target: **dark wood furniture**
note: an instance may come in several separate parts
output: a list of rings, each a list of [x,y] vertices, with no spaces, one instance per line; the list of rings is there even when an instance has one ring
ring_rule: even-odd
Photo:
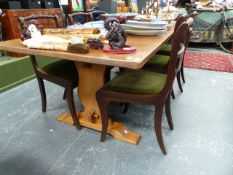
[[[101,15],[106,13],[103,11],[96,10],[91,12],[90,13],[92,17],[92,20],[95,21],[97,21],[102,19],[102,16]]]
[[[144,66],[142,69],[145,70],[162,73],[166,73],[168,72],[168,68],[169,60],[171,53],[172,49],[172,45],[169,43],[165,43],[161,48]],[[181,66],[180,64],[177,65],[176,74],[177,79],[179,88],[180,88],[181,92],[183,92],[183,91],[180,79],[180,73],[182,76],[183,66],[183,57]],[[184,16],[180,16],[176,22],[174,29],[174,33],[175,33],[180,25],[185,21],[186,17]],[[127,112],[129,107],[129,103],[121,103],[122,106],[123,104],[123,113],[125,113]],[[175,99],[175,95],[173,90],[172,89],[171,95],[173,99]],[[171,37],[171,41],[172,43],[172,39]],[[179,65],[179,69],[178,67]],[[184,82],[184,79],[183,80]]]
[[[65,88],[64,98],[66,98],[71,115],[73,119],[73,121],[77,129],[80,129],[81,127],[77,116],[73,98],[73,89],[77,87],[78,85],[78,73],[76,69],[75,65],[73,61],[66,60],[62,60],[54,63],[52,63],[44,67],[40,68],[37,63],[36,58],[35,56],[31,55],[30,58],[37,78],[41,96],[42,106],[42,111],[46,113],[46,94],[43,80],[46,80],[61,86]],[[33,19],[34,20],[42,20],[47,19],[45,20],[51,23],[54,23],[57,28],[59,28],[58,16],[54,15],[32,15],[30,16],[20,17],[18,18],[20,26],[21,26],[22,30],[26,27],[25,23]],[[43,28],[47,28],[46,27],[43,22],[43,27]]]
[[[168,71],[167,74],[155,73],[155,72],[139,70],[127,70],[121,73],[108,83],[99,90],[97,91],[96,96],[97,100],[100,110],[102,118],[102,128],[101,141],[104,141],[108,130],[109,121],[107,104],[108,105],[110,101],[116,101],[130,103],[142,103],[146,104],[155,105],[156,109],[154,120],[154,126],[157,139],[158,142],[163,154],[167,154],[163,141],[161,125],[162,125],[162,119],[163,109],[165,105],[166,114],[168,122],[170,129],[173,129],[173,125],[171,112],[170,105],[170,99],[172,88],[173,82],[176,75],[175,69],[178,62],[178,54],[184,53],[185,47],[185,39],[187,35],[188,31],[188,24],[183,23],[178,29],[174,36],[174,41],[172,46],[172,50],[168,67]]]
[[[23,9],[11,10],[7,9],[3,10],[4,16],[3,14],[0,18],[0,21],[2,24],[3,40],[10,40],[18,38],[20,38],[21,32],[21,30],[18,23],[18,17],[21,17],[33,15],[39,15],[43,14],[52,15],[57,15],[58,17],[58,19],[59,27],[63,27],[62,16],[62,12],[60,8],[52,8],[50,9]],[[47,19],[47,21],[44,21],[42,25],[47,26],[55,27],[55,23],[53,22],[50,23]],[[17,53],[7,52],[7,55],[12,56],[19,57],[24,55]]]
[[[167,73],[167,67],[169,63],[169,56],[171,55],[172,45],[170,44],[165,44],[162,48],[158,53],[158,54],[153,57],[144,67],[143,69],[146,70],[151,70],[163,73]],[[176,68],[176,77],[180,91],[183,92],[182,84],[181,81],[181,77],[184,83],[185,83],[184,70],[183,62],[184,60],[184,55],[179,55],[179,61]],[[179,17],[177,21],[175,26],[174,33],[175,33],[179,26],[185,21],[187,21],[187,23],[189,26],[189,30],[191,30],[191,27],[193,23],[193,15],[189,16],[183,16]],[[191,32],[189,32],[185,42],[185,49],[187,49],[189,43],[190,33]],[[174,92],[172,90],[172,94],[173,100],[175,97]],[[162,60],[163,58],[163,62]]]
[[[162,48],[159,51],[143,68],[145,70],[151,70],[162,73],[167,73],[168,66],[169,62],[169,57],[171,54],[172,48],[172,44],[164,44]],[[182,63],[179,68],[179,70],[177,66],[177,73],[176,75],[179,88],[182,93],[183,91],[180,78],[182,74],[182,78],[185,83],[184,77],[183,64],[183,60],[182,58]],[[174,32],[175,34],[179,27],[186,19],[186,17],[184,16],[180,16],[177,20],[175,25]],[[172,96],[174,100],[175,97],[174,92],[172,92]],[[161,56],[163,55],[168,55],[166,56]],[[173,38],[172,41],[170,42],[173,42]]]
[[[83,24],[87,22],[92,21],[92,17],[90,13],[82,12],[78,12],[76,13],[68,14],[68,23],[69,25],[78,24]]]
[[[91,12],[78,12],[70,14],[67,14],[68,18],[68,24],[72,25],[76,23],[81,24],[83,24],[90,21],[94,21],[101,20],[101,15],[106,13],[102,11],[93,11]]]

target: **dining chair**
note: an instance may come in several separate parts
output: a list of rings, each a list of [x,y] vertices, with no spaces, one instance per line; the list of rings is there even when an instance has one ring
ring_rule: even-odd
[[[88,12],[91,14],[93,21],[97,21],[102,19],[101,15],[106,13],[103,11],[95,10],[91,12]]]
[[[108,130],[109,117],[108,110],[108,105],[110,101],[115,101],[127,103],[141,103],[153,105],[157,108],[156,109],[154,119],[154,126],[157,140],[161,150],[163,154],[167,154],[164,144],[162,134],[162,117],[164,105],[169,126],[171,130],[174,128],[172,118],[170,106],[170,96],[174,79],[176,74],[175,70],[178,62],[177,55],[184,52],[185,48],[184,44],[188,29],[188,25],[184,23],[179,26],[179,27],[174,35],[174,40],[172,47],[172,52],[170,56],[170,60],[168,66],[168,70],[167,74],[164,74],[150,71],[138,70],[126,70],[119,73],[115,78],[111,80],[100,89],[96,92],[96,97],[100,110],[102,121],[102,129],[100,141],[104,141]]]
[[[159,55],[167,55],[169,56],[171,54],[172,44],[171,45],[172,40],[171,38],[171,42],[163,45],[159,51],[156,53]],[[175,33],[179,26],[184,22],[187,17],[188,16],[181,16],[177,19],[174,29],[174,33]],[[162,59],[164,59],[160,57],[159,61],[158,59],[158,63],[161,67],[161,63],[163,64],[167,62],[168,61],[166,57],[164,60],[160,60]],[[182,79],[185,84],[185,80],[183,72],[183,66],[182,69]],[[178,83],[179,87],[181,86],[181,83]],[[177,76],[177,81],[179,81],[178,78]],[[183,90],[180,89],[182,93]],[[174,99],[174,95],[173,93],[173,97]]]
[[[171,38],[170,43],[163,44],[161,48],[148,62],[142,69],[145,70],[153,71],[161,73],[167,73],[168,65],[169,60],[172,48],[172,39],[174,38]],[[175,34],[180,25],[185,21],[186,17],[187,16],[179,16],[179,17],[176,22],[173,33]],[[121,104],[123,107],[123,113],[125,113],[127,112],[129,107],[129,103],[121,103]],[[178,86],[181,87],[182,92],[183,91],[180,80],[180,75],[181,74],[177,75]],[[171,95],[174,100],[175,98],[174,90],[172,88]]]
[[[193,19],[197,16],[197,12],[194,12],[190,14],[185,16],[180,16],[177,21],[175,26],[174,31],[175,32],[177,28],[180,24],[186,20],[190,19],[188,18],[193,18]],[[172,48],[171,44],[164,44],[160,50],[157,54],[162,55],[167,55],[169,56],[171,52],[171,46]],[[183,62],[180,70],[180,73],[183,83],[185,83],[184,69]],[[183,91],[180,79],[178,76],[180,75],[177,76],[178,85],[182,93],[182,91]],[[193,20],[191,24],[189,24],[190,28],[190,31],[193,23]],[[186,44],[189,44],[189,40],[188,43]]]
[[[152,57],[142,69],[147,70],[151,70],[156,71],[161,73],[165,73],[167,72],[169,60],[172,48],[172,44],[165,44],[162,48],[156,55]],[[184,55],[180,55],[179,58],[179,64],[177,65],[176,72],[176,77],[180,91],[183,92],[183,90],[181,82],[181,77],[184,83],[185,82],[183,66]],[[186,17],[182,16],[180,17],[179,17],[176,23],[174,30],[174,32],[176,32],[178,27],[183,23],[186,19]],[[189,21],[188,23],[189,29],[190,29],[193,22],[193,18],[191,17],[186,20],[190,20]],[[185,51],[187,48],[189,43],[189,39],[190,35],[188,35],[186,39],[185,46]],[[174,91],[172,91],[172,96],[174,100],[175,98]],[[173,43],[173,40],[172,41]]]
[[[90,21],[93,21],[93,19],[90,13],[84,12],[78,12],[76,13],[68,14],[68,23],[69,25],[78,24],[83,24]]]
[[[73,89],[77,87],[78,85],[78,73],[75,65],[74,62],[66,60],[60,60],[42,67],[38,66],[37,59],[41,59],[41,57],[39,56],[35,56],[31,55],[30,58],[33,68],[35,72],[38,83],[41,96],[42,106],[42,112],[46,112],[46,108],[47,104],[45,88],[43,79],[53,83],[61,86],[65,88],[63,98],[64,99],[66,98],[71,115],[73,119],[73,121],[77,129],[80,129],[81,127],[80,123],[77,116],[73,97]],[[20,26],[20,27],[23,31],[27,26],[26,27],[26,22],[28,22],[31,20],[41,20],[39,21],[44,24],[50,22],[54,22],[55,26],[55,27],[59,28],[58,17],[55,15],[32,15],[34,16],[19,17],[18,19]],[[43,23],[43,19],[47,22]],[[46,29],[46,26],[42,26],[45,27]]]

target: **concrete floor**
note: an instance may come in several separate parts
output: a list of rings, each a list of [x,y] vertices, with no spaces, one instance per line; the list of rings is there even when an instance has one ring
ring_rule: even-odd
[[[46,88],[48,96],[48,110],[44,115],[41,111],[41,105],[37,82],[33,80],[18,87],[1,94],[0,97],[0,175],[233,175],[233,74],[229,73],[217,72],[193,69],[185,69],[187,83],[183,85],[184,93],[180,94],[175,82],[175,88],[176,100],[172,100],[172,109],[175,129],[170,131],[164,116],[163,128],[164,140],[169,154],[165,157],[161,152],[156,141],[153,126],[153,106],[131,105],[127,114],[122,114],[120,106],[116,103],[111,105],[110,110],[111,115],[114,119],[122,122],[131,129],[141,134],[142,138],[139,145],[134,145],[115,140],[109,135],[104,143],[99,142],[100,133],[83,127],[81,131],[77,131],[74,127],[57,122],[55,117],[64,111],[68,111],[66,102],[62,100],[63,89],[50,83],[46,83]],[[77,108],[81,109],[80,101],[76,100]]]

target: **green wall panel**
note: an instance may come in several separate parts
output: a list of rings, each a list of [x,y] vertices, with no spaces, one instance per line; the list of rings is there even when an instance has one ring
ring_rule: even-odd
[[[34,78],[35,78],[35,76],[33,68],[30,61],[29,57],[24,57],[22,58],[11,58],[7,61],[8,60],[5,60],[5,64],[1,63],[0,66],[0,93],[17,86],[30,80]],[[38,57],[37,59],[38,63],[40,66],[44,66],[53,62],[58,61],[58,59],[52,58],[54,59],[43,57]]]

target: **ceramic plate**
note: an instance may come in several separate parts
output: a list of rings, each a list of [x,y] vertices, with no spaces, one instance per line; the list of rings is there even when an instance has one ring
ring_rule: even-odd
[[[145,26],[149,26],[149,27],[153,26],[151,27],[156,26],[165,26],[169,23],[166,21],[161,21],[147,22],[138,21],[132,20],[127,20],[126,24],[130,25]]]
[[[125,31],[129,34],[136,35],[147,36],[151,36],[156,35],[160,33],[166,31],[164,30],[127,30]]]
[[[151,26],[137,25],[125,24],[121,24],[122,27],[126,30],[164,30],[168,27],[166,26]]]

